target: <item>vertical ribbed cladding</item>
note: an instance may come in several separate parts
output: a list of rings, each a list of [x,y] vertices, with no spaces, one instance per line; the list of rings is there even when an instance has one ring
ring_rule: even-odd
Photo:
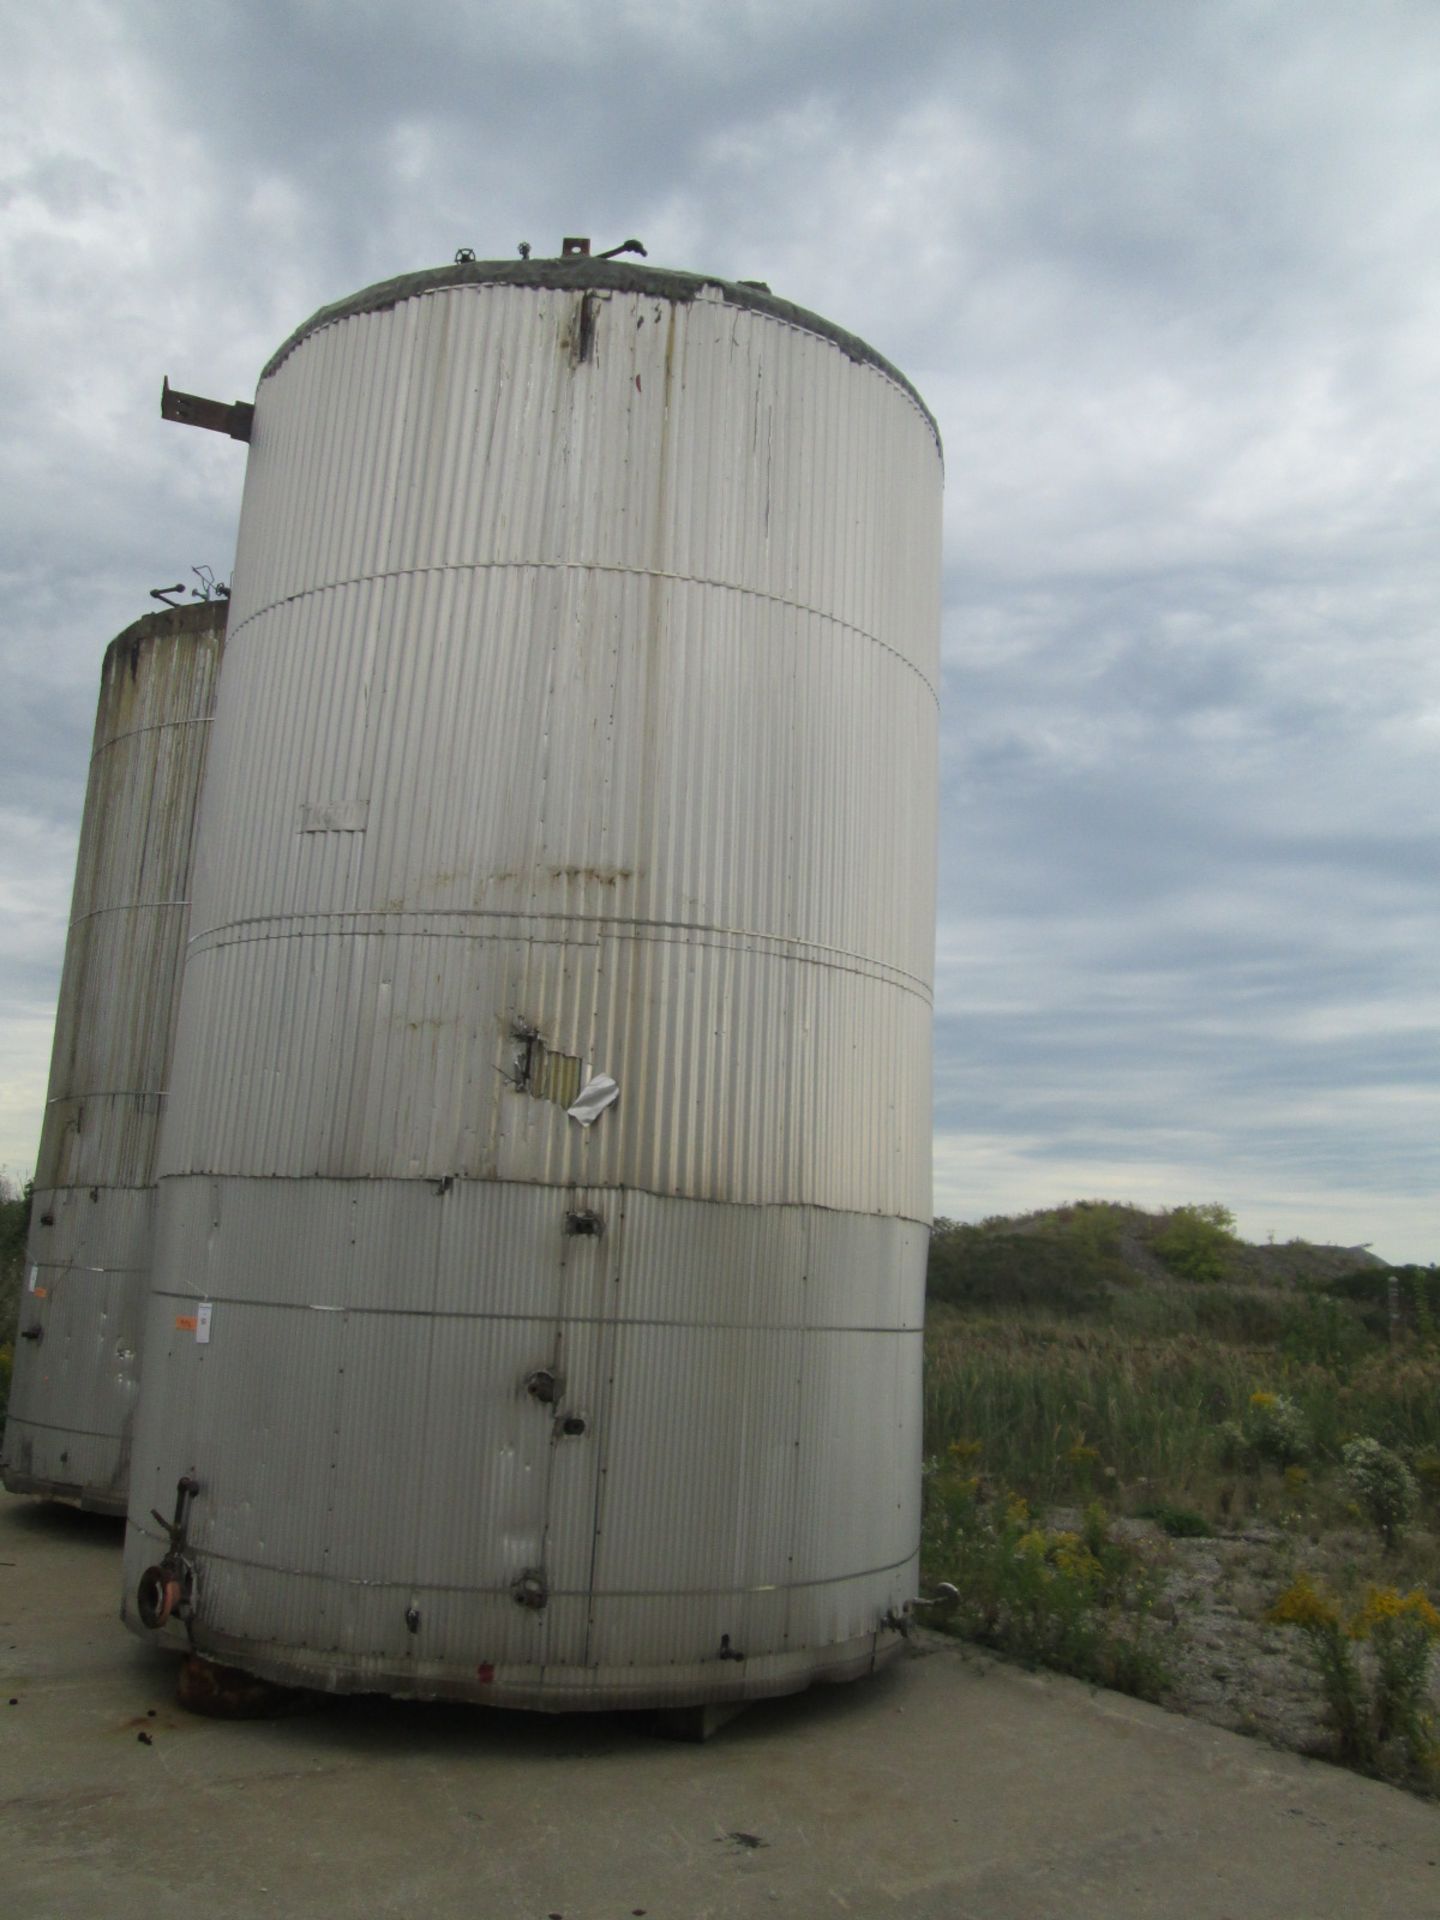
[[[150,1262],[157,1138],[165,1099],[187,924],[194,827],[227,620],[223,600],[147,615],[112,641],[104,660],[61,985],[46,1110],[37,1160],[21,1321],[3,1450],[6,1487],[123,1513],[140,1367],[141,1329]]]
[[[467,284],[379,302],[316,327],[268,372],[257,397],[225,679],[205,805],[162,1179],[162,1240],[148,1324],[164,1369],[145,1396],[127,1558],[127,1591],[163,1547],[148,1516],[194,1467],[195,1645],[278,1678],[549,1706],[748,1697],[864,1670],[894,1638],[882,1625],[915,1591],[920,1315],[928,1218],[940,466],[932,424],[897,378],[818,331],[700,285],[679,298],[631,279],[613,287]],[[575,1086],[600,1071],[619,1081],[620,1101],[586,1129],[565,1112]],[[208,1301],[210,1341],[188,1329]]]

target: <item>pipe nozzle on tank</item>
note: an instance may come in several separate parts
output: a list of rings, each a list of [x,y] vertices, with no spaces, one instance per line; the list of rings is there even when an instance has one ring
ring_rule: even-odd
[[[137,1613],[143,1625],[150,1630],[160,1630],[173,1617],[184,1619],[189,1617],[195,1584],[194,1569],[184,1555],[189,1504],[201,1489],[194,1473],[187,1473],[177,1481],[176,1502],[173,1519],[168,1521],[155,1509],[151,1515],[168,1536],[170,1547],[159,1563],[146,1568],[138,1580],[135,1597]]]

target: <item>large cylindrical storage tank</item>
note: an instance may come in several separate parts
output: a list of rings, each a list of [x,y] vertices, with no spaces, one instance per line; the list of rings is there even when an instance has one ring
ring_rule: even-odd
[[[165,1099],[187,924],[192,843],[226,623],[223,599],[146,615],[115,638],[104,658],[43,1125],[36,1169],[19,1332],[0,1472],[7,1487],[118,1514],[125,1511],[151,1250],[157,1138]]]
[[[930,1061],[941,461],[934,423],[906,381],[860,341],[758,289],[608,260],[467,263],[382,284],[315,315],[270,363],[259,382],[182,1000],[127,1560],[127,1618],[182,1478],[193,1481],[169,1582],[197,1651],[277,1681],[548,1708],[730,1701],[865,1672],[890,1652],[918,1573],[922,1290],[930,1208]],[[605,1075],[619,1096],[591,1120],[570,1110]]]

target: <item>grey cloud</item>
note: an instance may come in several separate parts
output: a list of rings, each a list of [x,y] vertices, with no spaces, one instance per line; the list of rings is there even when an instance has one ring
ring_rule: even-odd
[[[116,174],[83,156],[69,153],[55,153],[41,157],[21,173],[0,180],[0,211],[31,198],[55,221],[65,222],[95,211],[112,208],[119,202],[120,188]]]
[[[1379,1241],[1385,1217],[1427,1258],[1419,1201],[1433,1133],[1433,845],[1440,475],[1423,397],[1440,373],[1432,231],[1440,200],[1440,15],[1400,3],[1352,10],[1228,0],[1188,9],[1047,0],[771,5],[239,5],[198,9],[138,0],[16,23],[0,204],[6,334],[0,654],[13,693],[0,722],[11,796],[27,819],[74,832],[103,642],[198,561],[229,568],[244,460],[240,449],[158,425],[158,380],[244,398],[269,352],[308,311],[360,284],[452,253],[640,233],[657,257],[770,283],[868,337],[912,376],[940,418],[949,461],[937,1115],[940,1204],[989,1212],[985,1187],[1040,1204],[1064,1177],[1194,1181],[1170,1199],[1258,1192],[1267,1168],[1297,1206],[1375,1208],[1375,1222],[1336,1213],[1336,1230]],[[27,935],[0,988],[30,1006],[45,966]]]

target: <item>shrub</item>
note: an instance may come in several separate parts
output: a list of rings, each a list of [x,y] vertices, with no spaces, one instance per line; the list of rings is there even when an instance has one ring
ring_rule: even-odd
[[[0,1424],[4,1421],[7,1409],[22,1295],[25,1250],[30,1218],[32,1190],[28,1183],[18,1191],[6,1177],[0,1175]]]
[[[1253,1468],[1265,1462],[1287,1469],[1304,1461],[1312,1451],[1313,1439],[1308,1420],[1290,1397],[1271,1391],[1252,1392],[1241,1418],[1222,1421],[1216,1429],[1218,1453],[1223,1464],[1233,1468]]]
[[[1373,1438],[1363,1437],[1350,1442],[1341,1449],[1345,1472],[1359,1505],[1378,1530],[1387,1549],[1395,1550],[1418,1505],[1419,1491],[1415,1478],[1400,1456]]]
[[[1341,1759],[1359,1765],[1372,1765],[1376,1756],[1376,1741],[1352,1637],[1346,1634],[1337,1602],[1303,1573],[1282,1593],[1265,1615],[1270,1624],[1293,1626],[1303,1633],[1321,1682]]]
[[[1440,1504],[1440,1451],[1432,1447],[1420,1449],[1413,1462],[1413,1471],[1418,1484],[1426,1498],[1433,1504]]]
[[[999,1230],[995,1225],[972,1226],[940,1218],[933,1225],[927,1272],[928,1296],[964,1307],[1043,1307],[1055,1313],[1082,1315],[1101,1305],[1108,1287],[1125,1284],[1128,1275],[1118,1257],[1116,1233],[1086,1212],[1071,1220],[1055,1219],[1032,1231]]]
[[[1203,1515],[1196,1511],[1162,1502],[1156,1502],[1137,1508],[1137,1517],[1151,1520],[1168,1536],[1175,1538],[1206,1538],[1211,1536],[1212,1528]]]
[[[1354,1311],[1334,1298],[1310,1292],[1287,1306],[1282,1314],[1278,1338],[1284,1358],[1294,1366],[1320,1365],[1343,1379],[1364,1354],[1371,1349],[1372,1338]]]
[[[1341,1759],[1369,1768],[1383,1767],[1400,1754],[1417,1771],[1432,1769],[1437,1758],[1426,1708],[1432,1646],[1440,1634],[1440,1613],[1418,1587],[1403,1597],[1394,1587],[1369,1587],[1364,1605],[1345,1623],[1337,1601],[1303,1574],[1278,1598],[1265,1617],[1270,1623],[1297,1627],[1305,1636],[1323,1688]],[[1373,1672],[1368,1680],[1356,1652],[1357,1643],[1369,1641],[1373,1654]]]
[[[1312,1449],[1312,1436],[1304,1415],[1287,1395],[1257,1391],[1251,1395],[1245,1420],[1246,1430],[1254,1449],[1260,1458],[1281,1467],[1287,1467],[1305,1461]]]
[[[1435,1754],[1429,1714],[1425,1713],[1432,1642],[1440,1635],[1440,1614],[1419,1588],[1402,1597],[1395,1588],[1370,1588],[1363,1608],[1350,1623],[1352,1636],[1371,1639],[1375,1656],[1374,1709],[1377,1739],[1381,1742],[1394,1738],[1400,1740],[1413,1767],[1431,1765]]]
[[[1390,1333],[1391,1290],[1393,1285],[1403,1327],[1413,1334],[1420,1347],[1433,1348],[1437,1345],[1437,1330],[1435,1293],[1436,1269],[1413,1265],[1390,1267],[1378,1264],[1356,1269],[1313,1283],[1326,1294],[1352,1304],[1359,1312],[1363,1325],[1374,1335],[1385,1339]]]
[[[954,1584],[959,1596],[936,1624],[1019,1658],[1152,1699],[1162,1691],[1167,1678],[1148,1626],[1157,1584],[1133,1549],[1113,1538],[1098,1502],[1087,1508],[1081,1530],[1048,1529],[1035,1520],[1025,1499],[1013,1494],[986,1498],[975,1477],[936,1475],[928,1489],[924,1558],[931,1576]]]
[[[1178,1207],[1169,1212],[1163,1227],[1151,1243],[1153,1252],[1170,1271],[1183,1279],[1202,1283],[1224,1280],[1228,1269],[1230,1252],[1237,1245],[1233,1213],[1216,1202]]]

